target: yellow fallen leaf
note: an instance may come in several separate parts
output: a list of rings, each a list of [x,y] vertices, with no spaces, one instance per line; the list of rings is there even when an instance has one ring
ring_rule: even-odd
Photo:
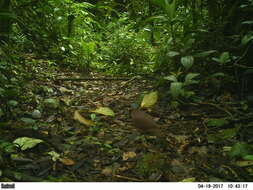
[[[69,166],[76,164],[75,163],[72,159],[66,158],[62,158],[61,160],[60,158],[60,163],[61,161],[64,165]]]
[[[181,181],[182,182],[195,182],[196,180],[196,178],[194,177],[190,178],[186,178]]]
[[[60,87],[59,89],[61,93],[70,92],[72,92],[72,90],[70,90],[64,87]]]
[[[112,171],[113,173],[112,168],[108,167],[107,167],[103,169],[101,173],[106,176],[108,176],[112,175]]]
[[[64,97],[59,99],[64,103],[65,103],[65,105],[69,106],[71,101],[72,100],[67,97]]]
[[[152,106],[157,102],[158,98],[158,93],[157,91],[154,91],[150,92],[151,93],[145,95],[142,101],[141,106],[143,108],[147,108]]]
[[[82,117],[78,111],[75,111],[74,115],[74,119],[85,125],[90,126],[95,126],[96,125],[95,122],[92,121],[84,118],[85,117]]]
[[[133,158],[136,157],[136,153],[134,152],[127,152],[123,153],[123,161],[125,161],[129,159],[129,158]]]
[[[236,164],[237,166],[242,167],[252,166],[253,165],[253,161],[237,161]]]
[[[113,110],[109,109],[111,108],[105,107],[100,107],[95,110],[90,112],[92,112],[97,113],[108,116],[115,116],[115,112],[114,114]]]

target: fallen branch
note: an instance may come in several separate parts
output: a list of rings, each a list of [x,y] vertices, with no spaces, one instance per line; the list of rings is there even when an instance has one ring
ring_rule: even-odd
[[[108,81],[117,80],[115,81],[122,80],[129,80],[133,78],[127,77],[123,77],[113,78],[111,77],[107,78],[109,77],[95,78],[89,77],[85,77],[83,78],[59,78],[55,80],[66,81],[86,81],[84,80],[93,81]]]
[[[143,180],[138,179],[124,176],[118,175],[114,175],[114,177],[115,177],[127,180],[132,181],[139,182],[143,182]]]

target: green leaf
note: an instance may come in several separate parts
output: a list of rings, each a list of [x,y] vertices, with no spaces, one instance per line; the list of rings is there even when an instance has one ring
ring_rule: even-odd
[[[248,144],[243,142],[239,142],[235,144],[234,144],[229,154],[230,157],[233,158],[242,158],[246,157],[247,159],[247,155],[251,155],[252,151],[252,147]]]
[[[223,52],[220,57],[220,59],[221,63],[225,63],[229,61],[230,61],[230,57],[229,52]]]
[[[141,106],[143,108],[147,108],[152,106],[157,102],[158,98],[158,92],[156,91],[152,91],[154,92],[150,92],[150,93],[145,95],[142,101]]]
[[[221,72],[218,72],[211,75],[211,78],[215,77],[213,78],[220,77],[225,77],[225,74]]]
[[[54,162],[60,159],[60,154],[58,154],[58,153],[54,151],[49,151],[51,152],[46,153],[51,156],[51,157]]]
[[[206,51],[195,54],[194,57],[206,57],[218,51],[214,50],[208,50],[210,51]]]
[[[21,150],[26,150],[32,148],[38,144],[44,141],[40,139],[31,138],[27,137],[20,137],[22,138],[17,138],[13,143],[17,145],[19,146],[17,147],[21,147]]]
[[[18,102],[14,100],[10,100],[9,102],[8,100],[8,105],[12,107],[16,107],[18,104]]]
[[[1,152],[2,150],[7,153],[15,153],[16,152],[16,148],[14,144],[10,142],[1,141],[3,142],[1,142],[0,140],[0,148]]]
[[[188,73],[185,77],[185,82],[190,81],[201,74],[197,73]]]
[[[219,119],[209,119],[207,122],[207,126],[212,127],[221,127],[228,124],[229,123],[226,118],[221,118]]]
[[[35,124],[36,122],[36,121],[30,118],[21,118],[20,120],[27,124]]]
[[[177,76],[171,75],[164,77],[165,80],[168,80],[174,82],[178,82],[177,78],[175,77]]]
[[[50,99],[45,99],[44,102],[45,107],[54,109],[58,107],[59,105],[59,101],[55,99],[49,98]]]
[[[181,63],[186,69],[190,69],[192,66],[194,62],[194,57],[192,56],[186,56],[181,58]]]
[[[97,113],[108,116],[115,116],[115,112],[114,114],[113,110],[109,109],[111,108],[105,107],[100,107],[95,110],[90,112],[92,112]]]
[[[241,43],[242,45],[246,45],[247,44],[251,41],[253,40],[253,36],[251,33],[250,35],[246,35],[242,38]]]
[[[171,82],[170,88],[170,92],[173,98],[176,98],[182,94],[183,94],[184,90],[183,89],[183,83],[179,82],[173,82],[172,84]]]
[[[242,159],[246,160],[253,161],[253,155],[247,155],[242,157],[244,158]]]
[[[236,136],[238,132],[239,128],[237,127],[228,129],[221,130],[219,131],[219,135],[222,140],[228,140]]]
[[[172,57],[174,57],[180,54],[179,52],[173,51],[169,51],[167,54],[167,56]]]
[[[158,15],[160,16],[152,16],[146,19],[145,22],[145,23],[149,23],[157,20],[160,21],[167,21],[167,18],[164,16]]]
[[[173,0],[172,3],[168,3],[170,2],[168,0],[164,0],[165,2],[165,8],[164,6],[167,15],[168,15],[169,20],[170,18],[170,22],[174,17],[175,19],[176,7],[176,0]]]
[[[249,24],[249,25],[253,24],[253,21],[243,21],[242,24]]]

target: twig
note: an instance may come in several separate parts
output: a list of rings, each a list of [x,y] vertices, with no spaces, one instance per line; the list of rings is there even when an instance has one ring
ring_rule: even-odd
[[[59,78],[55,80],[66,81],[83,81],[87,80],[94,81],[103,81],[118,80],[128,80],[132,78],[126,77],[110,78],[105,77],[99,78],[85,77],[83,78]]]
[[[124,87],[131,82],[135,80],[140,78],[140,76],[135,76],[130,79],[131,80],[125,81],[127,82],[120,87],[121,88],[123,88]]]
[[[119,175],[114,175],[114,177],[115,177],[127,180],[131,181],[142,182],[144,181],[139,179],[123,176]]]
[[[195,106],[199,104],[205,105],[209,105],[214,107],[226,113],[231,117],[233,116],[233,114],[227,110],[221,107],[216,104],[205,102],[200,102],[198,103],[190,103],[190,105],[195,105]]]

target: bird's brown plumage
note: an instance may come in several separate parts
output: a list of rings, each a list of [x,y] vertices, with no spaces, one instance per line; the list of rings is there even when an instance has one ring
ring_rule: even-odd
[[[138,129],[141,133],[146,134],[153,135],[158,137],[162,137],[163,135],[163,134],[158,124],[156,124],[152,117],[148,114],[143,111],[139,110],[133,110],[131,113],[131,115],[133,122],[134,127]]]

